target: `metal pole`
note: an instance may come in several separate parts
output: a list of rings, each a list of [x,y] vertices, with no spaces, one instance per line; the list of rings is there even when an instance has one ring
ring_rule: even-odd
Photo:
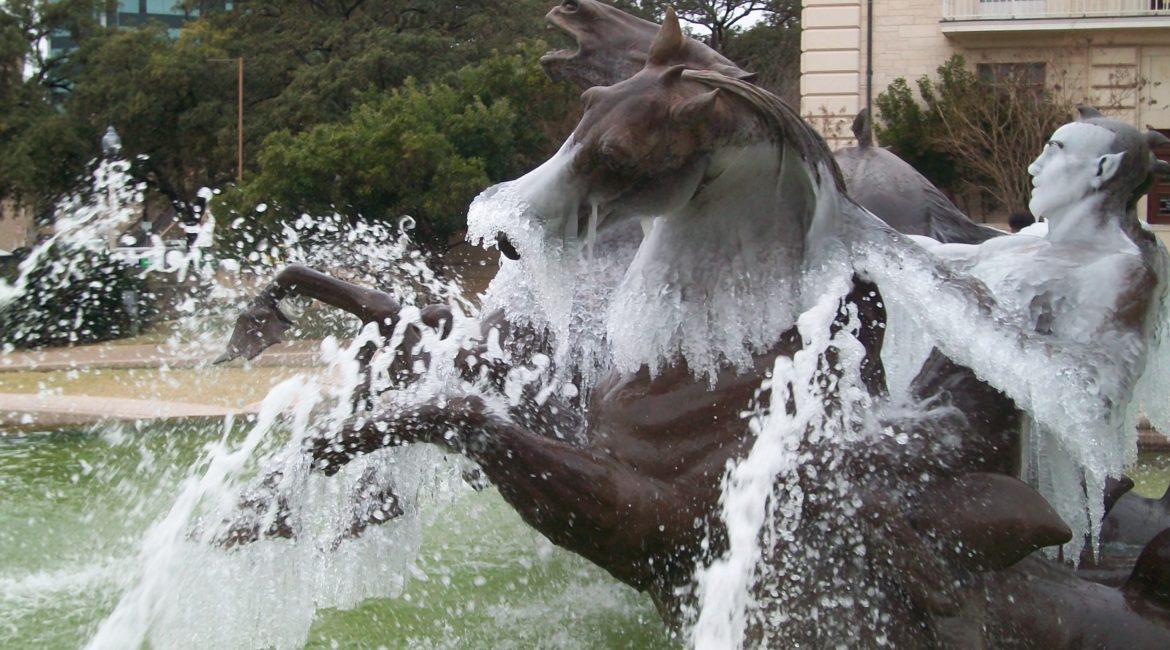
[[[244,151],[244,81],[244,57],[238,57],[238,92],[237,151],[238,162],[237,175],[237,184],[242,183],[243,179]]]

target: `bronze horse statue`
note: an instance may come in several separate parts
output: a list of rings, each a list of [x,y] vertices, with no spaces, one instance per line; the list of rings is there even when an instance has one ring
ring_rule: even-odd
[[[822,352],[815,381],[825,387],[830,412],[850,381],[877,404],[884,398],[882,296],[851,258],[851,239],[868,236],[902,245],[898,236],[847,196],[841,173],[823,141],[788,106],[714,59],[695,59],[695,49],[670,12],[633,75],[583,93],[583,119],[560,152],[538,170],[479,199],[489,207],[514,199],[528,221],[509,232],[491,232],[491,220],[471,224],[484,240],[501,242],[522,266],[554,251],[553,264],[575,264],[577,248],[648,214],[655,217],[613,292],[606,334],[616,350],[592,379],[555,353],[573,331],[546,301],[525,304],[548,307],[544,330],[504,308],[484,315],[476,333],[454,342],[458,313],[433,305],[407,319],[395,299],[301,268],[287,269],[255,299],[237,325],[225,357],[254,356],[279,339],[288,322],[276,304],[288,292],[309,295],[354,313],[395,342],[386,372],[397,382],[417,381],[428,366],[445,363],[477,390],[453,389],[387,408],[374,395],[361,395],[349,426],[313,439],[306,448],[315,468],[329,475],[357,455],[394,444],[431,443],[471,457],[523,519],[558,545],[582,555],[651,597],[670,624],[687,623],[696,602],[695,571],[727,550],[727,530],[719,512],[727,467],[747,454],[756,440],[741,414],[750,409],[792,411],[796,405],[768,401],[777,359],[791,358],[809,345],[797,317],[827,297],[834,309],[826,329],[835,343]],[[935,419],[880,418],[881,434],[821,462],[811,437],[801,445],[813,458],[786,484],[812,496],[827,476],[849,477],[850,532],[867,550],[859,569],[876,587],[867,610],[842,619],[835,630],[797,623],[776,633],[760,618],[746,634],[821,647],[845,639],[862,646],[941,647],[1165,647],[1170,641],[1165,559],[1170,540],[1161,535],[1148,544],[1121,590],[1081,580],[1064,567],[1029,555],[1037,549],[1067,542],[1071,531],[1037,492],[1010,476],[1018,457],[1015,415],[996,390],[940,355],[926,365],[914,383],[914,393],[928,399],[946,390],[954,397]],[[782,602],[796,614],[816,610],[841,565],[807,556],[807,582]],[[564,367],[562,376],[509,393],[508,368],[540,356]],[[814,498],[804,505],[806,521],[816,522],[836,504]],[[656,320],[667,325],[649,340],[627,326]],[[812,546],[832,538],[806,526],[795,537]],[[552,12],[570,13],[603,4],[571,0]],[[453,341],[448,360],[423,340]],[[542,390],[575,380],[582,390]]]
[[[867,111],[863,108],[851,126],[858,146],[835,150],[834,156],[842,170],[850,196],[861,205],[895,229],[905,234],[928,236],[942,243],[976,244],[1006,234],[993,228],[974,223],[938,189],[906,162],[890,151],[874,144]]]

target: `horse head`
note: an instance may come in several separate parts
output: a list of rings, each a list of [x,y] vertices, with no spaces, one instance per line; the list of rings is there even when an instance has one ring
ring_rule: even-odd
[[[755,147],[778,174],[784,148],[792,148],[810,183],[815,186],[826,171],[840,188],[837,170],[823,141],[784,102],[744,81],[710,70],[694,70],[681,63],[692,40],[684,38],[673,10],[668,10],[666,19],[649,48],[642,69],[614,85],[590,87],[582,93],[583,117],[559,152],[535,170],[517,180],[489,190],[482,199],[506,190],[525,207],[528,219],[536,223],[545,238],[567,242],[593,238],[597,230],[631,217],[651,218],[676,216],[718,178],[755,163],[744,152]],[[468,222],[473,236],[491,241],[496,233],[477,227],[475,208]],[[504,232],[522,255],[525,243],[515,241],[515,232]],[[577,11],[601,6],[596,3],[579,3]],[[761,169],[761,183],[769,182]],[[565,14],[564,5],[553,11]]]
[[[540,59],[547,74],[554,80],[568,80],[583,89],[615,84],[634,75],[645,66],[647,52],[659,29],[658,25],[631,15],[596,0],[565,0],[547,13],[546,22],[576,40],[577,48],[549,52]],[[685,38],[670,63],[685,64],[688,68],[713,70],[730,77],[749,80],[756,76],[739,68],[732,62],[705,45],[693,39]]]

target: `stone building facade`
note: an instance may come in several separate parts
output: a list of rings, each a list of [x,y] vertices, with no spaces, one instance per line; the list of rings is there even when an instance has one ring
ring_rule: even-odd
[[[1074,102],[1091,104],[1136,125],[1170,130],[1170,0],[805,0],[802,16],[801,111],[835,147],[853,143],[849,126],[855,114],[899,76],[912,82],[923,75],[935,77],[936,68],[957,52],[973,67],[1021,69]]]

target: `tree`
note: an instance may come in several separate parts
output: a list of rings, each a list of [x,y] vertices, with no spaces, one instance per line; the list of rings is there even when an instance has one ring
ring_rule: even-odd
[[[1027,205],[1031,187],[1026,169],[1049,135],[1072,116],[1073,103],[1008,65],[1001,67],[1005,73],[982,79],[969,70],[962,56],[956,55],[937,69],[938,80],[923,76],[916,82],[922,105],[916,102],[905,79],[898,79],[874,101],[882,116],[877,136],[933,182],[954,192],[981,196],[993,209],[1016,210]]]
[[[59,195],[74,188],[97,143],[96,136],[57,105],[60,93],[68,87],[60,73],[69,63],[67,58],[49,58],[39,46],[42,39],[55,32],[66,32],[80,39],[101,29],[93,18],[95,9],[105,3],[73,0],[52,3],[41,0],[10,0],[0,11],[0,196],[13,197],[31,206],[36,213],[45,213]],[[33,73],[26,78],[25,71]]]
[[[668,2],[661,0],[620,0],[612,3],[618,8],[648,20],[661,22],[666,6],[674,7],[679,18],[694,27],[691,34],[747,70],[757,74],[756,83],[794,105],[799,102],[800,52],[800,26],[801,2],[794,0],[680,0]]]
[[[122,135],[123,155],[133,161],[132,174],[151,191],[166,195],[180,212],[190,208],[200,187],[236,184],[236,60],[244,59],[244,179],[263,174],[263,166],[295,159],[288,144],[309,133],[343,132],[358,106],[373,111],[378,97],[393,94],[414,78],[414,92],[426,95],[435,84],[450,86],[469,107],[478,96],[485,109],[507,113],[504,103],[497,107],[494,92],[506,97],[527,128],[499,129],[511,139],[508,146],[470,145],[468,137],[456,136],[456,121],[434,126],[469,166],[456,166],[443,172],[451,178],[476,177],[474,185],[510,174],[532,162],[563,134],[569,95],[526,78],[523,85],[534,92],[488,88],[509,76],[498,69],[479,91],[464,91],[460,69],[492,58],[494,51],[515,51],[515,43],[543,34],[547,0],[339,0],[243,0],[227,4],[210,0],[182,0],[175,5],[202,15],[171,39],[160,24],[127,31],[102,26],[95,18],[117,5],[107,0],[11,0],[0,15],[0,52],[11,53],[11,62],[27,57],[34,75],[21,79],[19,64],[0,68],[0,192],[34,198],[45,208],[84,179],[87,163],[97,157],[100,134],[113,124]],[[327,191],[330,204],[380,215],[385,204],[358,182],[364,172],[353,168],[342,184],[358,188],[352,200],[340,203]],[[78,47],[62,56],[46,57],[37,40],[62,30],[69,34]],[[535,50],[518,70],[538,76]]]
[[[680,20],[696,27],[705,35],[704,41],[715,50],[724,53],[730,39],[736,34],[747,30],[759,23],[766,23],[777,26],[792,27],[799,22],[801,11],[800,1],[787,0],[624,0],[613,4],[623,10],[643,18],[660,22],[667,6],[673,7]]]
[[[774,13],[745,30],[732,32],[724,46],[723,54],[743,68],[757,74],[755,83],[767,89],[794,106],[799,104],[801,30],[799,20],[799,6],[797,6],[795,17],[784,13]]]
[[[234,178],[236,163],[236,71],[227,58],[224,35],[210,30],[201,22],[184,29],[177,39],[170,38],[161,24],[131,30],[111,31],[102,38],[83,41],[76,57],[75,85],[64,103],[68,113],[83,118],[95,138],[108,125],[113,125],[122,136],[123,152],[132,162],[131,175],[167,197],[182,216],[191,209],[200,187],[220,185]]]
[[[432,245],[443,245],[448,237],[462,227],[470,200],[490,183],[517,175],[550,153],[565,134],[565,107],[576,93],[566,85],[552,85],[538,66],[535,44],[516,54],[495,56],[425,86],[411,81],[388,93],[369,92],[341,121],[317,125],[298,134],[286,129],[272,133],[263,144],[258,173],[220,203],[234,214],[244,215],[254,238],[270,236],[280,224],[307,212],[313,214],[340,213],[349,217],[393,222],[406,213],[417,219],[420,239]],[[262,202],[268,209],[255,216],[250,207]]]
[[[724,52],[728,42],[735,32],[739,31],[754,21],[771,21],[779,25],[788,25],[799,20],[801,5],[785,0],[677,0],[673,4],[681,20],[700,27],[709,33],[707,44],[717,51]]]

